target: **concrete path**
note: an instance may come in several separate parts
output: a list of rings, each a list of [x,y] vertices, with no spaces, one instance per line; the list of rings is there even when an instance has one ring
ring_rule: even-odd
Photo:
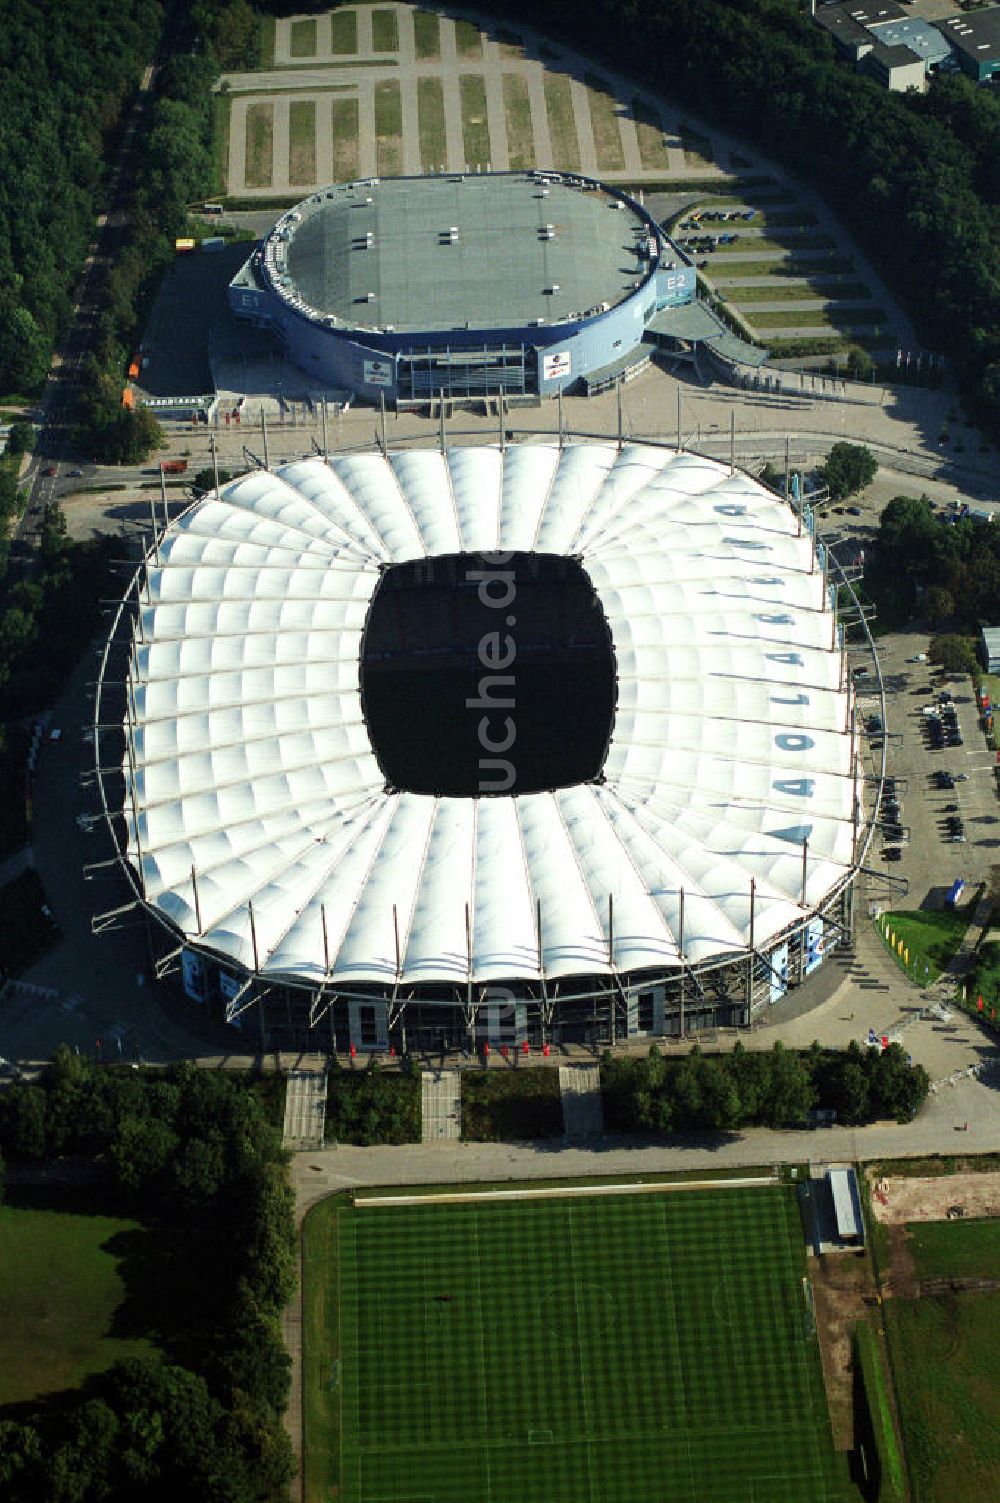
[[[604,1130],[604,1125],[599,1066],[559,1066],[559,1081],[565,1131],[566,1137],[575,1138],[600,1136]]]
[[[461,1140],[461,1126],[460,1074],[456,1070],[422,1071],[421,1080],[422,1140],[426,1145],[447,1140]]]
[[[317,1069],[294,1069],[287,1074],[283,1136],[283,1147],[289,1151],[315,1151],[323,1148],[326,1098],[326,1068],[318,1063]]]

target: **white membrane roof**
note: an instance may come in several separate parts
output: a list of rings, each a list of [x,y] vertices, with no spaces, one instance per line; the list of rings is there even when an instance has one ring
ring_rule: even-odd
[[[161,541],[135,646],[132,757],[124,758],[129,854],[147,897],[183,934],[239,966],[294,983],[395,983],[408,984],[468,981],[488,981],[598,974],[678,967],[682,900],[684,962],[695,965],[747,950],[751,925],[758,948],[818,907],[851,870],[855,786],[849,700],[821,571],[790,509],[752,480],[708,459],[651,446],[590,444],[468,448],[319,458],[247,475],[184,514]],[[361,710],[359,668],[363,628],[382,564],[499,549],[575,555],[597,590],[612,633],[619,696],[610,749],[600,780],[550,792],[465,799],[386,791]]]

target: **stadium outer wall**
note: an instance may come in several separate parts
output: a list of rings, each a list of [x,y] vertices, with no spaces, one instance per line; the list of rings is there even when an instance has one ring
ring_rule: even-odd
[[[394,331],[342,324],[332,328],[330,320],[280,291],[267,265],[261,243],[229,288],[229,305],[234,316],[272,330],[281,338],[294,364],[314,378],[317,388],[334,388],[368,403],[394,405],[491,395],[551,397],[580,384],[583,378],[624,360],[641,345],[649,320],[661,309],[692,301],[696,294],[696,270],[668,240],[652,215],[627,193],[581,174],[537,171],[512,175],[605,193],[639,219],[657,248],[636,291],[611,307],[550,324],[479,328]],[[451,369],[442,357],[482,351],[482,361]],[[377,187],[378,178],[343,186],[358,189]],[[319,203],[326,189],[302,202]]]
[[[95,933],[136,907],[143,913],[155,978],[247,1033],[251,1048],[396,1053],[490,1048],[575,1044],[592,1048],[684,1036],[722,1027],[748,1028],[791,988],[800,984],[836,950],[854,947],[855,885],[874,835],[886,769],[886,740],[874,743],[872,765],[857,769],[873,792],[867,813],[862,803],[853,864],[838,886],[764,947],[671,968],[596,976],[583,974],[557,980],[461,985],[385,986],[374,984],[333,987],[279,984],[214,953],[180,931],[145,897],[129,859],[121,767],[127,741],[121,730],[131,686],[129,670],[146,566],[156,555],[157,540],[152,541],[119,606],[103,652],[95,696],[93,734],[96,778],[105,822],[129,896],[125,904],[94,920]],[[847,579],[835,586],[848,598],[851,624],[861,627],[864,639],[853,648],[870,658],[884,725],[886,712],[881,670],[864,613]]]

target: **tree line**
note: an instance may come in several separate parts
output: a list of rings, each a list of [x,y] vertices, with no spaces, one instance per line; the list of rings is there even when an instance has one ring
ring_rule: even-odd
[[[1000,597],[1000,526],[970,516],[960,517],[935,511],[927,497],[894,497],[881,512],[878,535],[866,549],[864,584],[878,607],[877,620],[891,624],[919,611],[947,638],[957,637],[996,622]],[[952,671],[973,671],[976,662],[971,643],[945,643],[936,649],[933,656]]]
[[[161,44],[165,57],[157,72],[155,95],[142,131],[137,133],[127,168],[130,186],[127,235],[96,294],[98,310],[92,344],[81,373],[77,409],[77,444],[86,456],[107,463],[136,463],[161,442],[161,429],[147,408],[122,406],[124,375],[145,323],[161,277],[175,255],[174,239],[187,233],[189,206],[214,192],[213,138],[215,125],[213,86],[222,69],[253,67],[259,58],[259,17],[247,0],[188,0],[173,11]]]
[[[1000,442],[1000,100],[960,75],[936,75],[926,95],[891,93],[842,62],[831,38],[809,21],[809,7],[798,0],[533,0],[515,6],[527,21],[599,55],[756,146],[827,199],[908,308],[929,347],[952,358],[971,416]],[[511,5],[493,6],[509,21]]]
[[[755,1126],[779,1128],[804,1126],[812,1109],[835,1110],[838,1122],[851,1125],[886,1117],[908,1122],[927,1096],[930,1081],[922,1065],[912,1065],[900,1045],[863,1049],[854,1041],[844,1050],[826,1049],[816,1042],[807,1052],[793,1052],[777,1041],[771,1051],[750,1051],[739,1040],[730,1054],[705,1055],[696,1046],[689,1054],[669,1061],[654,1044],[645,1057],[604,1055],[600,1068],[606,1124],[613,1130],[659,1134],[696,1129],[726,1131]]]
[[[148,1503],[186,1498],[255,1503],[285,1498],[295,1466],[281,1420],[288,1393],[289,1363],[280,1335],[280,1312],[294,1290],[296,1279],[293,1201],[278,1129],[247,1078],[183,1064],[158,1073],[102,1068],[62,1047],[38,1084],[17,1082],[0,1096],[0,1147],[9,1160],[42,1160],[69,1154],[83,1154],[106,1169],[104,1192],[116,1212],[138,1218],[146,1230],[135,1234],[122,1264],[136,1334],[151,1334],[163,1355],[126,1360],[90,1380],[65,1402],[0,1422],[0,1494],[10,1503],[101,1499],[105,1503]]]

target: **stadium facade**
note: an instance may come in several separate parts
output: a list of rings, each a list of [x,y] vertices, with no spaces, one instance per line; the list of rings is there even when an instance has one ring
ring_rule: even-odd
[[[663,444],[533,443],[334,455],[253,472],[194,504],[161,534],[123,602],[104,654],[95,719],[95,755],[104,805],[124,873],[154,935],[158,975],[179,974],[186,993],[273,1045],[368,1048],[616,1040],[748,1022],[816,968],[853,930],[852,884],[870,839],[853,684],[822,549],[805,517],[744,473]],[[502,768],[517,761],[518,673],[535,659],[584,662],[610,647],[614,687],[595,732],[597,763],[573,774],[544,763],[522,793]],[[477,686],[464,705],[483,747],[483,791],[459,793],[443,768],[437,787],[389,779],[367,715],[372,678],[388,656],[418,711],[397,716],[403,737],[419,742],[440,713],[437,673],[456,671],[463,659]],[[591,624],[562,619],[558,651],[549,653],[537,602],[552,592],[542,566],[586,581]],[[428,612],[389,612],[376,634],[374,610],[402,569],[404,597],[451,580]],[[484,637],[465,607],[446,608],[462,589],[497,625]],[[556,708],[540,736],[555,746],[570,730]],[[450,624],[444,638],[411,624],[443,610]],[[110,747],[110,721],[121,721],[119,751]]]
[[[578,173],[528,172],[375,179],[326,187],[283,214],[229,286],[230,309],[236,316],[278,333],[294,363],[315,379],[317,391],[336,389],[366,401],[397,406],[488,395],[541,396],[627,374],[650,323],[662,310],[695,300],[695,267],[668,241],[654,218],[630,195]]]

